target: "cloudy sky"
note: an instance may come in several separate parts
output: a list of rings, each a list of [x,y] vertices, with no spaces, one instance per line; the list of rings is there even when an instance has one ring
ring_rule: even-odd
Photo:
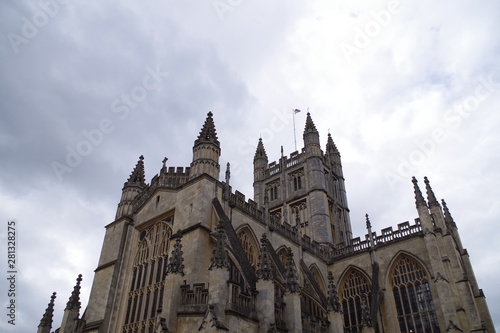
[[[500,2],[494,0],[386,1],[255,1],[236,0],[182,1],[108,1],[54,0],[30,1],[8,0],[0,3],[0,196],[1,244],[6,243],[7,221],[15,220],[17,231],[17,315],[15,328],[6,323],[6,315],[1,313],[0,331],[35,331],[53,291],[58,292],[53,328],[59,327],[63,310],[79,273],[83,273],[82,304],[86,305],[103,238],[105,225],[113,221],[122,186],[140,155],[144,155],[148,182],[160,169],[162,158],[168,157],[168,166],[188,166],[192,157],[192,146],[208,111],[212,111],[222,148],[221,165],[231,162],[233,188],[251,197],[253,176],[252,160],[258,138],[262,136],[270,161],[279,159],[281,144],[287,154],[295,150],[292,109],[302,109],[295,117],[298,149],[302,148],[302,135],[307,107],[315,121],[323,147],[329,131],[341,152],[354,235],[364,235],[364,213],[369,213],[375,231],[416,217],[411,179],[414,174],[423,186],[423,176],[428,176],[438,197],[445,198],[459,227],[464,246],[468,249],[480,287],[484,289],[492,316],[500,329],[500,292],[497,281],[500,270],[499,192],[500,98],[500,41],[498,37]],[[0,279],[2,309],[6,307],[6,278]],[[1,275],[6,275],[6,246],[2,244]]]

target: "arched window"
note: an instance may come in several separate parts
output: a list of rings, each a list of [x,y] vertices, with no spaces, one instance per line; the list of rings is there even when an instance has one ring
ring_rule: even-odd
[[[362,332],[363,320],[362,316],[363,310],[363,302],[365,302],[367,309],[370,309],[370,291],[371,289],[369,281],[367,277],[357,269],[351,269],[345,276],[341,285],[339,296],[341,297],[342,307],[344,318],[344,328],[346,332],[354,333],[358,333]]]
[[[133,268],[131,285],[129,293],[125,324],[123,330],[124,333],[135,333],[139,324],[144,328],[146,332],[153,329],[154,320],[163,298],[164,283],[170,239],[172,232],[171,228],[166,221],[161,221],[142,231],[139,237],[139,242]]]
[[[430,289],[427,275],[421,264],[409,256],[403,255],[395,262],[392,275],[392,283],[393,291],[397,312],[399,325],[402,332],[408,332],[411,330],[416,333],[425,332],[433,333],[440,332]]]
[[[310,267],[310,270],[313,278],[322,291],[325,296],[326,296],[326,291],[323,279],[322,278],[321,274],[317,267],[313,265],[313,266]]]
[[[284,269],[286,269],[287,255],[287,251],[286,247],[282,246],[277,252],[278,257]]]
[[[256,242],[254,238],[249,229],[245,227],[239,231],[238,231],[237,235],[240,240],[245,253],[250,262],[251,266],[256,270],[258,261],[258,247]]]

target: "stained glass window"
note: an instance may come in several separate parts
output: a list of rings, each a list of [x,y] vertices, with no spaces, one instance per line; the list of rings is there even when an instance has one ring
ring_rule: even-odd
[[[440,332],[430,289],[427,275],[421,264],[411,257],[402,255],[396,262],[394,267],[392,284],[394,297],[396,305],[398,320],[401,332],[408,332],[411,330],[415,333],[435,333]]]
[[[366,276],[358,270],[352,268],[347,274],[342,285],[341,286],[339,295],[341,296],[342,302],[342,308],[344,316],[344,328],[346,332],[355,333],[362,333],[362,307],[363,297],[369,310],[370,306],[370,284]]]

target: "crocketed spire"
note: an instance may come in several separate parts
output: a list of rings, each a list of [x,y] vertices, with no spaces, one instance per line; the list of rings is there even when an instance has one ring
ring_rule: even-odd
[[[421,206],[427,206],[427,205],[424,199],[421,191],[418,185],[418,182],[416,178],[414,177],[412,177],[412,181],[414,185],[414,190],[416,202],[416,206],[417,208]]]
[[[256,273],[259,279],[268,280],[273,280],[273,270],[271,258],[268,248],[268,243],[266,234],[263,234],[260,241],[261,243],[261,249],[259,259],[258,269]]]
[[[54,305],[54,301],[56,297],[56,292],[53,292],[51,299],[45,312],[42,318],[38,327],[41,328],[47,328],[49,329],[49,331],[52,326],[53,319]]]
[[[82,280],[82,274],[79,274],[77,279],[76,280],[77,282],[71,295],[66,305],[66,309],[79,311],[81,307],[80,298],[80,284]]]
[[[263,158],[267,160],[267,154],[264,147],[262,140],[262,138],[259,138],[259,140],[254,158],[254,159]]]
[[[130,176],[125,184],[125,186],[130,185],[136,185],[143,186],[145,185],[145,181],[144,162],[143,163],[144,158],[143,155],[141,155],[135,167]]]
[[[224,227],[224,223],[221,219],[218,224],[217,228],[216,237],[217,240],[215,249],[213,250],[213,254],[211,266],[209,268],[210,270],[214,268],[229,268],[229,263],[226,248],[226,236]]]
[[[208,112],[207,117],[198,137],[195,141],[195,145],[200,144],[198,143],[206,142],[215,144],[216,146],[220,146],[220,144],[218,140],[216,131],[214,123],[212,116],[213,116],[212,112]]]
[[[318,132],[312,119],[309,112],[307,114],[305,127],[304,132],[304,136],[308,133],[315,133],[317,134]]]
[[[450,212],[444,199],[442,199],[442,202],[444,214],[444,218],[445,222],[448,227],[452,227],[456,228],[456,224]]]
[[[296,293],[300,291],[300,287],[298,281],[298,275],[295,264],[293,258],[293,253],[291,248],[287,248],[287,256],[285,272],[285,285],[286,291],[292,293]]]
[[[440,205],[430,185],[430,183],[427,177],[424,177],[424,181],[426,185],[427,198],[428,200],[429,207],[439,207]]]
[[[326,147],[326,151],[328,154],[332,154],[339,153],[339,152],[332,138],[330,133],[328,133],[328,137]]]

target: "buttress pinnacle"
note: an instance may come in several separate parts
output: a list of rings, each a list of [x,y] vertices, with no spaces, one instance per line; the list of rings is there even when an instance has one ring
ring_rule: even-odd
[[[54,301],[56,297],[56,292],[53,292],[51,299],[45,312],[42,318],[38,327],[41,328],[51,328],[52,326],[54,307]]]
[[[439,207],[440,205],[436,198],[432,189],[430,185],[430,183],[427,177],[424,177],[424,181],[426,185],[427,199],[428,199],[429,207],[433,207],[435,206]]]
[[[81,307],[80,298],[80,283],[82,280],[82,274],[79,274],[77,280],[76,279],[77,282],[66,306],[66,309],[79,311]]]
[[[456,228],[457,227],[455,222],[444,199],[442,199],[442,202],[444,214],[444,218],[445,222],[448,227],[452,227]]]
[[[261,238],[260,243],[261,241],[261,249],[259,259],[258,269],[256,273],[259,279],[268,280],[273,280],[273,268],[271,259],[269,251],[267,247],[268,246],[268,242],[266,234],[264,233]]]
[[[285,271],[285,285],[286,291],[292,293],[296,293],[300,291],[300,287],[298,281],[298,275],[293,258],[293,253],[291,248],[287,248],[287,255]]]
[[[425,206],[427,207],[427,205],[424,199],[421,191],[418,185],[417,179],[413,176],[412,179],[412,181],[414,185],[414,190],[416,202],[416,207]]]
[[[213,251],[212,262],[208,270],[212,270],[214,268],[224,268],[229,269],[229,263],[226,248],[226,236],[224,228],[224,223],[221,219],[217,227],[216,236],[216,246]]]

